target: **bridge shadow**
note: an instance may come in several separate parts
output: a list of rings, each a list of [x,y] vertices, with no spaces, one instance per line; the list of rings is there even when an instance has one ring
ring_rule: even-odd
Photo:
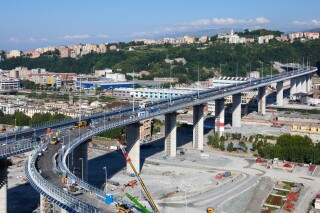
[[[36,209],[38,206],[40,202],[40,194],[28,183],[23,183],[25,184],[20,184],[14,187],[10,188],[8,188],[7,194],[7,198],[8,212],[11,213],[17,212],[22,213],[29,213]],[[17,177],[12,177],[15,178]]]
[[[126,175],[126,163],[123,155],[120,149],[119,151],[113,151],[100,156],[95,158],[88,161],[88,182],[96,187],[101,188],[105,181],[105,172],[103,166],[107,168],[108,179],[110,179],[116,174],[122,171],[122,175]],[[141,145],[140,150],[140,168],[142,169],[144,165],[146,159],[151,156],[155,155],[159,153],[163,153],[161,157],[165,154],[164,151],[164,137],[163,137],[151,142]],[[177,149],[182,146],[188,143],[192,142],[192,125],[183,125],[177,128]],[[204,128],[204,134],[207,134],[211,129]]]

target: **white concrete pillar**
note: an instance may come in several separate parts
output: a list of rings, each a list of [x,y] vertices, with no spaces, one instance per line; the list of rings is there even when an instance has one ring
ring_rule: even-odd
[[[204,105],[198,105],[193,107],[193,148],[200,150],[203,150],[203,144],[204,126]]]
[[[69,159],[71,160],[71,167],[69,163],[69,170],[75,174],[76,176],[82,180],[82,175],[83,177],[83,179],[86,183],[88,180],[88,156],[87,151],[88,153],[87,146],[87,142],[85,142],[75,148],[71,156],[72,156],[73,159]],[[83,176],[82,174],[83,171]]]
[[[307,76],[305,75],[303,76],[301,76],[301,91],[302,93],[306,93],[307,89],[307,84],[306,80]]]
[[[292,78],[291,80],[290,78],[290,98],[291,100],[295,100],[297,98],[293,95],[296,93],[296,82],[297,84],[296,80],[297,80],[296,78]]]
[[[216,134],[217,132],[220,136],[224,135],[224,125],[225,109],[225,105],[224,103],[225,99],[223,98],[221,99],[219,99],[215,100],[215,125],[214,130]]]
[[[258,113],[262,115],[265,115],[266,109],[266,87],[259,87],[258,92]]]
[[[312,92],[312,74],[309,74],[307,78],[308,79],[307,84],[307,90],[308,94],[310,92]]]
[[[7,213],[7,158],[4,158],[0,159],[0,212],[3,213]]]
[[[140,174],[140,123],[133,123],[135,124],[128,125],[126,128],[126,138],[127,148],[127,152],[136,171]],[[127,173],[130,174],[134,173],[134,172],[128,162],[127,164]]]
[[[302,91],[302,78],[301,77],[297,77],[296,80],[296,93],[301,93]]]
[[[176,156],[176,152],[177,134],[177,128],[176,126],[177,114],[174,112],[165,115],[165,155],[168,157],[174,157]]]
[[[232,96],[232,127],[241,127],[241,93],[240,93]]]
[[[283,82],[281,81],[282,82],[277,82],[276,87],[277,94],[276,97],[276,102],[278,106],[283,106]]]

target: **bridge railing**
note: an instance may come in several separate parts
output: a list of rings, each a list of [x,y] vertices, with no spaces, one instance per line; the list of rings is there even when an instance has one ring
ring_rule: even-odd
[[[9,157],[13,155],[29,151],[38,146],[39,144],[39,142],[33,141],[30,139],[27,139],[19,141],[17,143],[13,144],[9,144],[3,145],[0,149],[0,158]]]
[[[85,213],[100,213],[99,209],[98,209],[91,205],[83,201],[64,191],[58,187],[52,184],[44,178],[41,175],[38,171],[35,166],[37,158],[43,147],[49,145],[46,143],[40,147],[30,156],[26,165],[26,175],[28,180],[35,189],[41,194],[45,196],[52,202],[58,205],[64,209],[70,212]]]

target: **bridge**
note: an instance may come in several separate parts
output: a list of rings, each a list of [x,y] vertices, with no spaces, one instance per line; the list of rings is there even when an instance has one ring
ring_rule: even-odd
[[[5,164],[6,158],[12,155],[35,148],[33,155],[29,159],[25,169],[29,182],[41,195],[41,202],[49,201],[61,207],[61,211],[76,212],[110,212],[110,207],[104,203],[105,193],[87,183],[87,149],[85,141],[102,132],[126,125],[127,131],[127,150],[137,171],[140,171],[140,152],[139,135],[140,121],[161,115],[165,115],[165,156],[170,157],[176,157],[176,127],[177,111],[189,107],[193,107],[193,149],[203,150],[203,139],[204,105],[209,102],[215,101],[215,132],[224,135],[224,116],[225,112],[224,98],[231,95],[233,99],[232,110],[232,126],[241,127],[241,93],[249,90],[258,89],[258,113],[264,115],[266,111],[266,86],[276,83],[277,105],[283,106],[283,81],[290,80],[290,96],[302,92],[310,92],[312,85],[311,79],[312,73],[316,72],[318,68],[306,66],[299,66],[290,71],[247,81],[228,86],[200,91],[172,99],[168,99],[155,102],[152,107],[156,110],[129,107],[104,113],[95,114],[81,119],[96,121],[95,127],[90,132],[85,128],[66,132],[63,136],[64,144],[61,148],[52,149],[45,158],[39,156],[43,149],[47,146],[49,142],[42,144],[34,140],[21,141],[22,137],[29,137],[34,134],[39,135],[43,134],[47,128],[58,129],[62,130],[74,124],[78,119],[70,119],[35,127],[15,133],[18,140],[14,143],[1,146],[0,151],[1,165]],[[77,181],[85,191],[81,196],[75,196],[64,191],[60,179],[59,172],[65,172],[67,176]],[[7,208],[6,193],[6,167],[0,167],[0,211],[6,212]],[[5,136],[0,137],[0,142],[14,138],[14,132]],[[80,167],[82,176],[76,175],[71,171]],[[131,167],[127,165],[127,173],[133,173]],[[60,154],[59,158],[54,157],[59,150]],[[82,159],[81,164],[78,159]],[[56,163],[53,159],[57,159]]]

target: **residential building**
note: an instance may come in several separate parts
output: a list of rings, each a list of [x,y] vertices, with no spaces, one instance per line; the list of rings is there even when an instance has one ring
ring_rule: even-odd
[[[19,79],[15,78],[12,78],[0,77],[0,93],[4,93],[17,92],[20,88],[20,83]]]
[[[116,50],[117,50],[117,46],[115,45],[111,45],[109,48],[111,51]]]
[[[21,104],[4,103],[2,103],[1,101],[0,106],[0,110],[5,114],[11,114],[11,115],[18,111],[19,111],[20,107],[24,106]]]
[[[139,127],[140,135],[140,143],[145,142],[149,141],[148,140],[152,135],[152,119],[145,119],[147,120],[140,121],[140,129]]]
[[[246,43],[254,43],[255,41],[255,39],[253,38],[246,38]]]
[[[288,39],[287,35],[281,35],[280,37],[276,37],[276,40],[281,42],[285,42],[289,40]]]
[[[320,99],[320,78],[316,75],[315,74],[312,78],[313,92],[313,98],[318,99]]]
[[[190,43],[195,43],[196,39],[194,36],[189,36],[187,35],[183,37],[184,41],[183,43],[192,44]]]
[[[265,43],[269,43],[270,40],[274,39],[274,35],[267,35],[263,36],[259,36],[258,39],[258,43],[261,44]]]
[[[319,39],[319,32],[304,32],[304,37],[307,39]]]
[[[11,50],[9,54],[9,58],[16,57],[20,57],[21,55],[21,51],[17,50]]]
[[[209,39],[208,36],[202,36],[199,38],[199,42],[204,43],[208,42]]]
[[[303,33],[301,32],[294,32],[296,33],[292,33],[288,35],[290,40],[293,41],[294,41],[294,39],[302,38],[303,37]]]
[[[107,52],[107,48],[105,44],[99,44],[98,47],[98,52],[101,53],[106,53]]]

